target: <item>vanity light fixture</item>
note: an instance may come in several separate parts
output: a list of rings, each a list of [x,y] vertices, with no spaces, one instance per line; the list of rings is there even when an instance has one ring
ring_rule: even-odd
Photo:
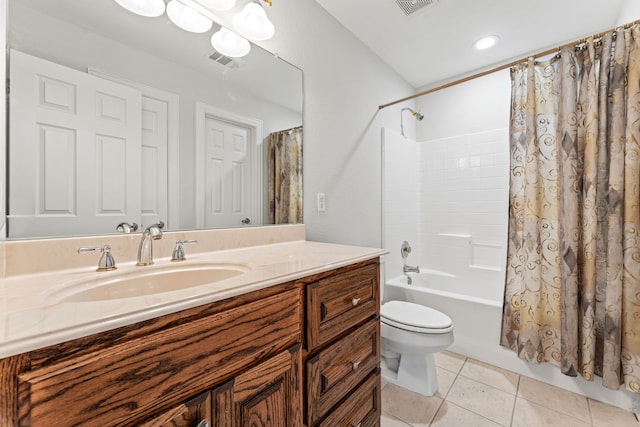
[[[165,10],[165,4],[163,0],[115,0],[120,6],[126,9],[131,12],[142,16],[149,17],[157,17],[163,14]]]
[[[203,33],[209,31],[213,25],[211,20],[190,7],[177,0],[171,0],[166,7],[166,11],[168,16],[173,23],[184,30],[195,33]]]
[[[474,48],[478,50],[484,50],[489,48],[493,46],[499,41],[499,37],[496,35],[491,35],[482,38],[476,41],[473,45]]]
[[[241,11],[235,15],[232,22],[234,27],[237,31],[251,39],[258,40],[266,40],[272,38],[275,31],[273,23],[269,20],[263,7],[258,1],[251,1],[245,5]]]
[[[211,44],[218,52],[226,56],[235,58],[244,56],[248,54],[250,50],[250,44],[247,40],[233,32],[223,27],[211,37]]]

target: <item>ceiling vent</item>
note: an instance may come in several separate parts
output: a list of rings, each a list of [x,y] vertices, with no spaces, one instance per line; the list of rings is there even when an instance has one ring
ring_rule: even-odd
[[[209,57],[212,61],[216,62],[228,68],[238,68],[238,64],[233,60],[233,58],[223,55],[220,53],[216,51],[214,51]]]
[[[402,10],[407,16],[411,15],[421,10],[423,10],[429,7],[432,7],[437,5],[439,1],[437,0],[396,0],[396,3]]]

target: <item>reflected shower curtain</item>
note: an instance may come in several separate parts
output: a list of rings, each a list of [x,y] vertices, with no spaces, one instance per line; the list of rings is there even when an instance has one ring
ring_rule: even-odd
[[[640,392],[640,36],[638,25],[606,34],[599,40],[588,39],[579,49],[564,48],[550,61],[536,63],[533,59],[512,69],[512,105],[510,129],[511,158],[509,234],[501,344],[515,351],[521,359],[555,363],[568,376],[582,375],[587,381],[601,375],[605,388],[618,389],[623,382],[630,391]]]
[[[271,133],[269,137],[268,148],[268,191],[270,215],[270,223],[275,224],[294,224],[303,222],[302,197],[302,126],[292,129]]]

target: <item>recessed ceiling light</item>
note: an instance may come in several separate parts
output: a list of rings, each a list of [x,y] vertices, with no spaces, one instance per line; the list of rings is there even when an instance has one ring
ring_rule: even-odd
[[[482,38],[478,40],[473,44],[474,48],[478,50],[482,50],[487,49],[493,46],[499,41],[499,37],[496,35],[491,35]]]

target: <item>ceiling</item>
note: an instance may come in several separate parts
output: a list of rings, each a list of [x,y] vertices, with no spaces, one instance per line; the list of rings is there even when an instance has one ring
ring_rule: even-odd
[[[315,0],[415,88],[424,88],[520,59],[529,55],[597,33],[625,23],[619,21],[626,0],[437,0],[437,4],[427,6],[407,17],[395,0]],[[472,45],[479,38],[488,35],[497,35],[501,38],[496,46],[483,51],[476,51]]]

